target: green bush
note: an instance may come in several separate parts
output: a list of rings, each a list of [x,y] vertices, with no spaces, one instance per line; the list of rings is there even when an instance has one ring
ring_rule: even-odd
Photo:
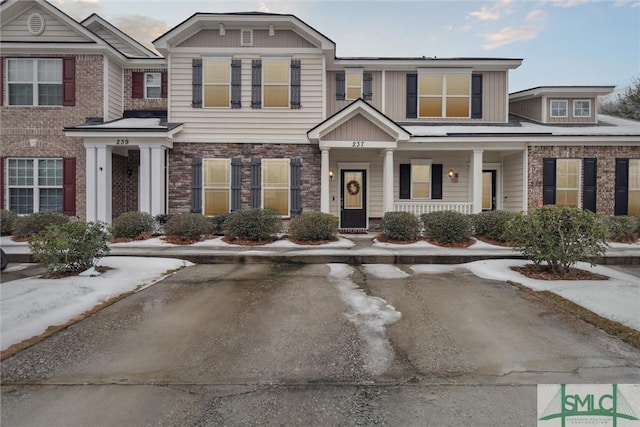
[[[517,215],[511,212],[495,210],[497,211],[485,211],[472,216],[472,222],[475,234],[479,235],[498,242],[507,242],[504,234],[506,223]]]
[[[292,219],[289,223],[288,233],[290,238],[299,241],[318,241],[335,240],[338,229],[338,219],[334,216],[326,213],[318,212],[306,212]]]
[[[107,254],[110,250],[107,244],[108,234],[103,223],[88,223],[77,221],[79,222],[68,222],[64,224],[50,226],[32,237],[29,243],[32,254],[35,260],[45,265],[50,272],[80,272],[94,266],[99,258]]]
[[[231,238],[252,240],[253,241],[267,241],[274,240],[276,233],[280,232],[282,228],[282,221],[275,211],[267,209],[250,209],[232,212],[224,223],[223,229],[226,236]]]
[[[23,216],[18,216],[14,223],[14,236],[21,238],[28,238],[45,230],[48,226],[65,224],[69,222],[69,218],[61,214],[52,212],[38,212]]]
[[[386,212],[381,220],[380,225],[382,235],[385,239],[407,241],[413,241],[417,237],[421,227],[420,222],[415,215],[407,212]]]
[[[605,216],[600,219],[608,231],[609,240],[617,242],[633,242],[638,239],[638,221],[636,217],[632,216]]]
[[[468,241],[471,237],[471,220],[469,216],[455,211],[438,211],[420,215],[421,220],[423,224],[425,237],[441,243],[455,243]]]
[[[11,235],[14,229],[14,224],[17,218],[17,214],[14,212],[9,210],[1,209],[0,212],[0,235]]]
[[[224,223],[228,217],[228,214],[220,214],[208,217],[209,222],[211,226],[211,232],[215,235],[223,235],[224,231],[223,227]]]
[[[180,213],[182,214],[173,215],[164,226],[164,232],[167,237],[171,237],[178,238],[183,241],[196,241],[200,239],[211,232],[211,226],[207,217],[203,215],[195,213]]]
[[[602,255],[606,249],[607,232],[606,228],[593,212],[573,207],[548,205],[518,215],[508,222],[506,228],[506,237],[518,247],[526,258],[538,265],[545,261],[555,273],[566,273],[572,265],[581,260],[587,260],[591,257]]]
[[[156,230],[156,225],[154,217],[148,213],[144,212],[130,211],[122,214],[113,221],[111,228],[111,232],[114,238],[128,238],[132,239],[137,238],[142,235],[151,235]]]

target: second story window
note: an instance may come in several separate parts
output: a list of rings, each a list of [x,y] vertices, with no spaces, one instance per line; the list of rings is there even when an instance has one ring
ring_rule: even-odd
[[[263,107],[267,108],[272,107],[289,108],[289,104],[290,98],[289,94],[290,84],[290,65],[289,60],[283,59],[269,59],[263,61]]]
[[[346,88],[346,100],[355,100],[362,97],[362,92],[363,74],[361,70],[349,70],[345,72]]]
[[[161,88],[162,82],[161,73],[157,72],[150,73],[145,73],[145,98],[161,98]]]
[[[63,105],[63,65],[61,59],[8,59],[7,62],[8,71],[7,75],[8,95],[8,101],[9,105],[23,106],[54,106]]]
[[[439,74],[429,73],[419,73],[418,80],[418,117],[425,118],[466,118],[470,117],[470,74],[466,73]]]
[[[204,89],[204,107],[221,107],[228,108],[230,105],[231,89],[231,61],[228,59],[207,59],[203,61],[204,69],[203,77]]]
[[[567,100],[550,100],[550,117],[557,118],[562,118],[567,117]]]
[[[591,102],[588,100],[574,100],[573,103],[573,113],[574,117],[591,117]]]

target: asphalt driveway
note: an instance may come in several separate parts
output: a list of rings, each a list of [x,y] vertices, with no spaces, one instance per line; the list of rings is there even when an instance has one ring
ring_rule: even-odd
[[[378,423],[393,425],[536,425],[536,383],[640,383],[640,351],[544,304],[508,284],[480,279],[470,273],[416,274],[408,266],[278,265],[202,265],[191,267],[143,291],[129,297],[2,363],[1,424],[14,426],[219,425],[368,425]]]

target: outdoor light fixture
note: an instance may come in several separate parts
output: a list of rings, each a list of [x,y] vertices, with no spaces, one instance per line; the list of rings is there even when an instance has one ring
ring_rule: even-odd
[[[333,171],[329,171],[329,176],[330,180],[333,180],[334,179],[334,175]]]
[[[458,182],[458,173],[453,170],[454,169],[449,169],[448,174],[447,174],[453,184]]]

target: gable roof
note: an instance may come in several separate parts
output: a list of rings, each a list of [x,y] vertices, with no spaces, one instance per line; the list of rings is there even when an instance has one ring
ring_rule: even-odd
[[[132,38],[127,34],[104,19],[95,13],[92,14],[80,23],[94,33],[101,29],[109,33],[118,41],[127,47],[129,52],[134,52],[136,57],[137,56],[156,58],[160,56]],[[113,43],[109,43],[115,48],[119,50],[124,54],[128,56],[133,56],[126,51],[124,51]]]

